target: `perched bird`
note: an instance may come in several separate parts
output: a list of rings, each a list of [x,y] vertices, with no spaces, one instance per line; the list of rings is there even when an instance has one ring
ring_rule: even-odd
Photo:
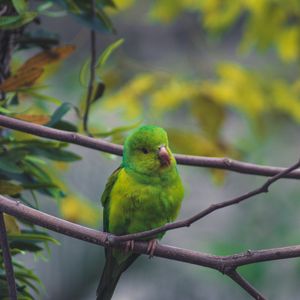
[[[167,133],[162,128],[155,126],[142,126],[133,132],[126,140],[124,146],[122,165],[116,170],[112,174],[109,178],[102,196],[101,200],[103,207],[103,223],[104,231],[118,235],[129,234],[149,230],[163,225],[174,220],[178,214],[184,194],[183,186],[176,167],[176,162],[168,145]],[[121,274],[132,264],[139,255],[117,249],[109,248],[105,249],[106,261],[100,282],[97,291],[97,300],[107,300],[111,299]],[[149,241],[148,251],[153,252],[156,244],[156,240]],[[162,238],[163,234],[159,234],[156,238],[158,239]]]

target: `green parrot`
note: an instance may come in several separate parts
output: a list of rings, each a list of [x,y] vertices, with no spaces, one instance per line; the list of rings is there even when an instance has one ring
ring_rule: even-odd
[[[174,220],[178,215],[184,194],[184,190],[176,165],[176,161],[168,145],[167,133],[162,128],[151,125],[139,127],[125,140],[122,165],[116,170],[112,174],[109,178],[102,196],[101,200],[103,207],[103,223],[104,231],[117,235],[129,234],[149,230],[163,225]],[[97,289],[97,300],[107,300],[111,299],[121,274],[134,262],[139,255],[131,252],[117,249],[105,248],[106,261],[99,285]],[[155,248],[157,239],[162,239],[163,233],[156,236],[156,238],[149,241],[148,252],[152,255]],[[133,247],[133,241],[130,241],[127,250]]]

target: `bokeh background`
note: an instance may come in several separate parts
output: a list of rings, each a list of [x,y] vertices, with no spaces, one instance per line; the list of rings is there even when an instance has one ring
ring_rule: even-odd
[[[141,124],[157,124],[167,129],[173,152],[210,156],[229,157],[259,164],[288,166],[299,158],[300,85],[299,69],[300,55],[300,3],[296,0],[227,1],[209,0],[181,0],[141,1],[116,1],[117,9],[108,9],[117,34],[97,33],[97,54],[101,53],[111,43],[121,38],[125,42],[112,54],[98,75],[106,86],[104,95],[93,104],[90,119],[90,131],[117,143],[122,143],[129,130]],[[299,244],[299,228],[300,190],[296,180],[283,180],[273,185],[268,194],[255,197],[246,202],[214,213],[187,229],[181,229],[167,233],[162,242],[172,245],[219,255],[227,255],[253,249],[260,249]],[[142,256],[122,277],[115,293],[114,300],[191,299],[249,299],[248,295],[227,277],[208,269],[172,261]],[[21,258],[38,274],[45,286],[40,299],[58,299],[88,300],[95,298],[95,291],[104,263],[104,252],[102,248],[53,233],[60,242],[61,246],[53,245],[49,254],[45,253],[46,260],[28,255]],[[40,207],[45,211],[94,228],[101,228],[102,211],[100,197],[108,177],[120,163],[121,158],[72,145],[69,149],[83,157],[68,167],[60,163],[53,165],[68,188],[67,196],[57,203],[39,195]],[[67,15],[58,18],[42,17],[40,25],[30,25],[31,31],[44,30],[56,33],[63,44],[76,45],[76,52],[43,78],[48,87],[43,93],[83,108],[87,89],[80,84],[79,76],[90,52],[89,30],[77,19]],[[180,218],[188,217],[213,203],[220,202],[258,187],[265,179],[260,177],[194,167],[178,166],[186,191]],[[269,299],[299,299],[300,259],[263,263],[241,268],[242,274]],[[81,122],[71,110],[65,117],[76,124]],[[33,55],[33,51],[19,51],[18,60]],[[43,104],[43,109],[54,110],[53,104]]]

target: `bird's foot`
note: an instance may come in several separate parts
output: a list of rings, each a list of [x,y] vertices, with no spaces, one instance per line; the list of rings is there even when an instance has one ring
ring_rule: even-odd
[[[149,254],[149,259],[153,257],[154,252],[158,243],[158,240],[157,239],[153,239],[149,241],[148,244],[147,250],[147,254]]]
[[[131,241],[126,241],[125,250],[126,255],[127,253],[133,251],[134,245],[134,240],[129,240]]]

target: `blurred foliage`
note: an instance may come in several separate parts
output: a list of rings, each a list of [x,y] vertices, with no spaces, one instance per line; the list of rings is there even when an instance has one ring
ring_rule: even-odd
[[[113,142],[122,143],[128,131],[149,120],[167,128],[172,148],[176,151],[193,155],[243,157],[252,150],[238,146],[224,137],[224,128],[233,112],[248,122],[258,136],[262,135],[268,116],[283,116],[295,122],[300,123],[300,77],[294,76],[290,79],[266,76],[259,71],[228,61],[218,63],[213,76],[209,77],[204,74],[196,78],[182,72],[177,74],[146,70],[133,71],[129,66],[120,65],[115,52],[123,45],[124,39],[117,39],[102,51],[96,61],[96,78],[93,84],[91,104],[91,133],[97,137],[109,137]],[[59,45],[59,32],[49,32],[47,28],[36,31],[26,25],[34,22],[38,26],[42,26],[40,20],[42,16],[57,18],[69,15],[86,27],[98,32],[116,33],[111,18],[139,3],[133,0],[95,0],[95,15],[90,1],[70,0],[35,1],[17,0],[5,0],[0,3],[12,8],[13,13],[0,17],[0,31],[13,34],[20,29],[20,36],[12,56],[9,75],[0,82],[0,113],[22,120],[59,129],[82,133],[82,113],[86,105],[86,97],[90,80],[90,57],[86,57],[82,64],[78,80],[82,94],[78,99],[58,99],[45,93],[46,81],[51,77],[60,75],[59,65],[77,49],[72,45]],[[286,67],[300,63],[300,2],[296,0],[279,1],[273,0],[240,0],[236,1],[222,0],[161,0],[149,1],[148,20],[152,22],[160,22],[161,26],[175,22],[183,14],[193,14],[199,16],[199,27],[203,28],[205,36],[219,40],[238,27],[239,37],[237,52],[246,54],[254,49],[265,52],[275,50],[275,56]],[[96,226],[99,221],[99,209],[64,182],[64,173],[70,164],[79,160],[80,156],[66,149],[67,143],[42,140],[22,133],[0,128],[0,192],[37,209],[39,208],[38,194],[43,194],[56,201],[63,217],[71,221]],[[6,215],[5,219],[16,273],[19,299],[35,299],[34,293],[38,294],[40,282],[34,273],[16,260],[16,256],[31,253],[40,257],[43,250],[48,249],[48,243],[58,243],[50,235],[33,225]],[[122,125],[117,124],[111,128],[97,117],[99,111],[115,115]],[[7,287],[2,260],[0,270],[0,299],[7,298]],[[217,184],[224,181],[226,172],[214,169],[211,176]],[[23,62],[16,56],[19,50],[29,51],[31,57]],[[179,114],[182,121],[174,128],[166,121],[171,118],[176,119]],[[65,117],[72,111],[77,116],[71,120]],[[257,277],[257,271],[250,268],[249,276]],[[226,246],[219,244],[215,248],[231,250]],[[185,121],[193,125],[193,129],[184,125]]]
[[[91,5],[81,1],[44,1],[33,9],[31,3],[25,0],[16,1],[2,1],[1,5],[9,7],[14,12],[0,17],[0,29],[4,33],[15,35],[14,30],[21,28],[23,33],[20,41],[16,46],[17,50],[41,48],[43,49],[22,63],[12,57],[9,76],[0,81],[1,100],[0,113],[25,121],[60,129],[72,131],[78,131],[78,125],[62,119],[70,110],[74,110],[80,119],[80,111],[74,104],[68,103],[44,94],[44,86],[42,82],[59,71],[58,65],[76,49],[73,45],[66,45],[58,46],[58,37],[46,31],[41,31],[37,34],[32,33],[27,29],[26,25],[37,20],[42,15],[53,17],[60,17],[68,13],[81,20],[84,24],[97,30],[114,31],[110,21],[103,10],[104,6],[113,6],[112,1],[96,1],[96,19],[91,21]],[[62,174],[67,165],[80,159],[79,155],[65,149],[69,145],[65,143],[42,140],[22,133],[0,128],[0,193],[14,198],[34,208],[39,209],[38,193],[46,195],[58,202],[63,217],[71,221],[96,226],[99,221],[99,212],[91,202],[74,192],[65,184]],[[36,226],[22,220],[17,220],[11,216],[5,215],[5,223],[7,228],[9,243],[13,257],[17,285],[18,299],[34,299],[38,296],[41,283],[38,277],[28,268],[16,260],[16,256],[31,253],[38,257],[44,257],[43,250],[49,251],[48,243],[59,243],[44,231],[37,230]],[[8,299],[8,291],[2,258],[0,256],[0,299]],[[107,49],[99,59],[98,68],[102,66],[108,58],[110,54],[122,41],[121,40]],[[40,102],[53,104],[48,106],[40,105]],[[48,68],[56,62],[56,68]],[[53,109],[53,105],[57,106],[52,113],[48,112]],[[53,4],[57,5],[53,11]],[[9,56],[11,53],[2,53]]]
[[[300,21],[300,3],[296,0],[279,1],[273,0],[263,0],[259,1],[251,0],[239,0],[235,1],[225,0],[205,0],[201,1],[187,0],[162,0],[155,1],[150,14],[151,18],[164,22],[171,22],[181,13],[185,11],[197,13],[199,14],[201,24],[209,33],[216,34],[221,34],[235,25],[240,22],[244,23],[242,31],[242,37],[240,46],[240,50],[247,51],[254,46],[264,50],[273,45],[275,46],[278,54],[283,61],[290,62],[298,60],[300,55],[299,47],[300,31],[299,23]],[[268,24],[266,27],[266,20]]]

